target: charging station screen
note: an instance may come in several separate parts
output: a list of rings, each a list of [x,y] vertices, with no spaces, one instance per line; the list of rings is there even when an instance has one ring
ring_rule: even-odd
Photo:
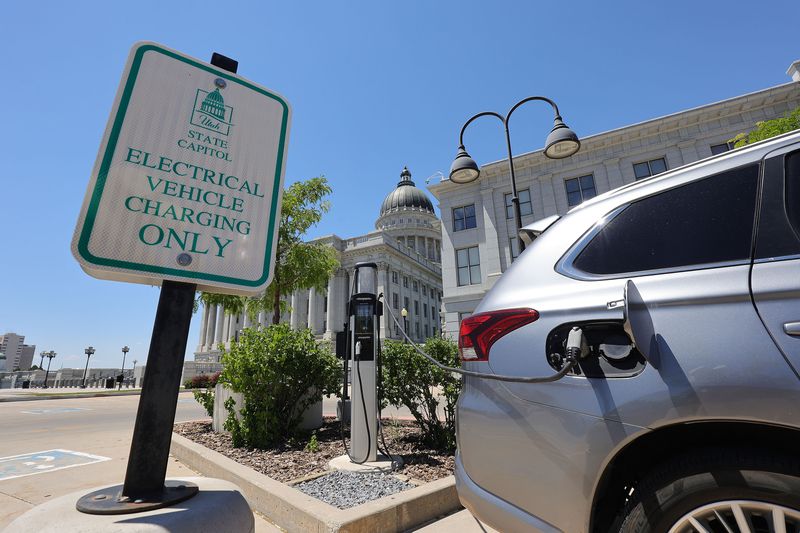
[[[372,311],[372,305],[369,303],[360,303],[356,305],[355,316],[355,325],[354,332],[357,334],[373,334],[372,321],[373,316]]]

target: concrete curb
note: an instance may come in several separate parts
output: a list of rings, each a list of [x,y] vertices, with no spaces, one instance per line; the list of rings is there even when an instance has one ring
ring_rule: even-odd
[[[37,395],[37,394],[13,396],[8,396],[0,397],[0,403],[5,402],[33,401],[48,400],[56,400],[76,398],[111,397],[136,395],[140,395],[142,391],[138,390],[137,391],[123,392],[117,392],[75,393],[71,393],[48,395]]]
[[[461,508],[455,488],[454,476],[450,476],[400,493],[369,502],[350,509],[341,510],[305,494],[294,488],[279,482],[173,432],[171,454],[186,466],[207,476],[227,480],[238,486],[253,509],[264,515],[273,522],[290,533],[343,533],[400,532],[425,523]]]

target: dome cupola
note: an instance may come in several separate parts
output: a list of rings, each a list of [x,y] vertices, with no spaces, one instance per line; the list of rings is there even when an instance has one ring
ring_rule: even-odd
[[[417,188],[411,178],[411,173],[405,166],[400,175],[400,179],[396,188],[386,196],[382,204],[380,212],[381,217],[390,213],[410,210],[428,213],[435,216],[435,212],[431,201],[423,191]]]

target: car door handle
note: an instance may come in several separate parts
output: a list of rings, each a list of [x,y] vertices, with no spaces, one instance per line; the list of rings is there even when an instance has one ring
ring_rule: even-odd
[[[792,336],[800,336],[800,322],[788,322],[783,325],[785,333]]]

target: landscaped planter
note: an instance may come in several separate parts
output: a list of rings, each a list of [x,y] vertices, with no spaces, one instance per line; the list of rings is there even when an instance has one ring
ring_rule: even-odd
[[[212,427],[215,432],[224,433],[228,433],[224,428],[224,423],[228,416],[228,413],[225,407],[225,402],[230,398],[234,398],[236,405],[237,417],[241,420],[240,410],[244,404],[243,394],[234,392],[227,388],[221,383],[217,383],[215,390],[214,408],[212,422]],[[323,425],[323,411],[322,396],[320,393],[316,393],[319,398],[317,402],[308,407],[303,414],[299,427],[300,429],[307,430],[317,429]],[[309,391],[309,395],[314,393]]]

